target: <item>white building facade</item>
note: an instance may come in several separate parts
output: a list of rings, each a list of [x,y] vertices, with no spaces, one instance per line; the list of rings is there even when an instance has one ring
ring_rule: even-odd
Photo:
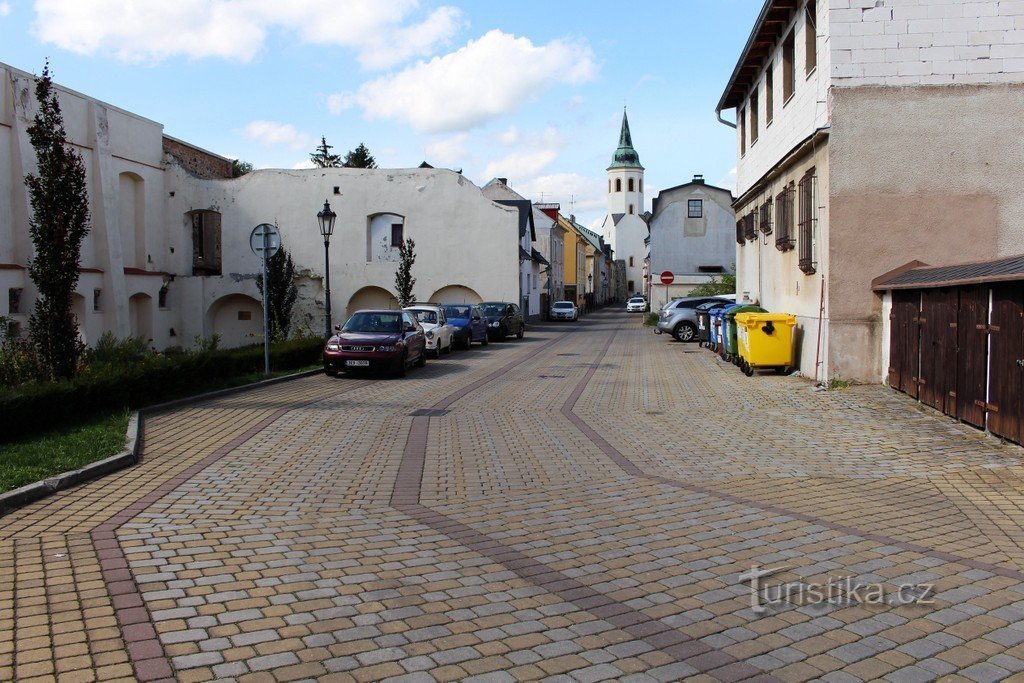
[[[1024,198],[1019,191],[1020,147],[1006,142],[1021,139],[1024,121],[1024,5],[988,0],[953,2],[942,0],[884,0],[857,4],[842,0],[801,0],[796,3],[767,0],[717,107],[736,110],[737,142],[736,259],[739,297],[797,316],[796,363],[803,374],[822,380],[835,377],[875,382],[884,380],[886,301],[869,287],[872,279],[914,259],[934,265],[1007,256],[1024,250]]]
[[[650,264],[654,276],[650,289],[651,310],[656,311],[673,298],[687,295],[697,286],[707,283],[714,277],[733,272],[736,253],[734,237],[735,216],[732,206],[733,196],[729,190],[706,184],[702,176],[695,176],[691,182],[661,191],[653,203],[653,212],[650,222]],[[660,277],[665,272],[673,275],[672,284],[663,284]]]

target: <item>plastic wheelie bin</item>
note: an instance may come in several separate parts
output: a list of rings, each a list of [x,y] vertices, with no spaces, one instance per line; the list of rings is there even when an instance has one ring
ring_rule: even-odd
[[[709,312],[710,334],[709,333],[710,348],[721,356],[724,352],[724,348],[722,332],[723,328],[723,319],[725,312],[733,305],[727,305],[721,308],[714,309]]]
[[[696,308],[696,312],[698,325],[697,336],[700,347],[705,347],[712,348],[711,335],[711,323],[710,316],[712,310],[730,305],[725,301],[720,301],[716,302],[708,302],[700,305]]]
[[[749,312],[768,312],[764,309],[755,305],[736,305],[727,309],[723,318],[722,333],[725,350],[724,358],[738,366],[740,365],[741,359],[737,345],[737,333],[735,320],[735,316],[740,313]]]
[[[753,371],[758,368],[773,368],[781,372],[793,366],[793,332],[796,322],[796,317],[788,314],[749,312],[740,312],[735,317],[739,352],[743,362],[742,368],[748,376],[753,375]]]

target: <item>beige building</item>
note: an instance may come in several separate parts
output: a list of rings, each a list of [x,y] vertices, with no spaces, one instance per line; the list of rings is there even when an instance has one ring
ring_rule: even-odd
[[[797,315],[797,366],[808,377],[883,381],[884,322],[888,306],[885,295],[871,291],[872,279],[914,259],[935,265],[1014,254],[1024,250],[1024,196],[1018,190],[1024,151],[1019,144],[1024,128],[1024,4],[997,1],[891,0],[855,4],[845,0],[766,0],[716,110],[736,110],[737,146],[736,254],[738,295],[773,310]]]

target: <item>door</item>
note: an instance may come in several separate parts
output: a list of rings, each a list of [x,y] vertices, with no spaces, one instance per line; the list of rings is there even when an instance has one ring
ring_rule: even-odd
[[[890,359],[889,378],[890,386],[911,396],[916,398],[918,394],[919,358],[919,335],[920,295],[919,291],[894,290],[893,296],[892,310],[890,314]]]
[[[988,321],[989,287],[978,285],[960,288],[957,327],[957,376],[956,393],[957,415],[962,421],[978,427],[984,427],[988,366]]]
[[[1024,419],[1024,282],[993,285],[991,320],[989,327],[990,350],[989,399],[988,428],[992,433],[1020,443],[1024,434],[1022,423]]]
[[[923,290],[922,295],[920,322],[920,350],[919,397],[922,402],[949,415],[956,416],[957,310],[957,291],[951,288]]]

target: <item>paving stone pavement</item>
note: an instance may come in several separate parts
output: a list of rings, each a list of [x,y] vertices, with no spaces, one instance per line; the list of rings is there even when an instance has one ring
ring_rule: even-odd
[[[525,339],[454,354],[400,379],[307,377],[164,414],[147,421],[142,464],[0,517],[0,680],[476,681],[875,680],[1024,680],[1023,451],[947,420],[880,386],[814,393],[804,379],[771,375],[748,378],[702,349],[656,337],[633,316],[604,310],[574,325],[533,326]],[[922,604],[874,604],[866,590],[894,598],[903,586],[931,586]],[[761,602],[753,604],[747,574],[755,567],[782,568],[761,578]],[[837,588],[830,603],[816,600],[811,586]],[[410,415],[421,408],[440,409],[434,417]]]

